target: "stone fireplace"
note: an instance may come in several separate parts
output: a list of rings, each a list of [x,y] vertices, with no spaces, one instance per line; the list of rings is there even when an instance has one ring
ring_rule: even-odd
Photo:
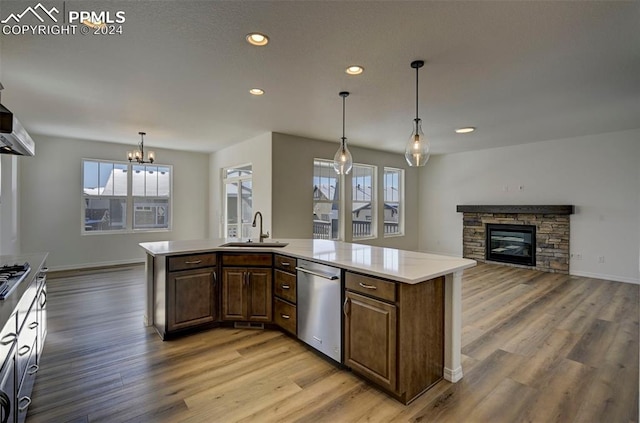
[[[569,273],[570,215],[574,213],[574,205],[535,205],[519,206],[457,205],[457,211],[463,213],[463,257],[483,262],[494,262],[514,266],[525,266],[548,272]]]

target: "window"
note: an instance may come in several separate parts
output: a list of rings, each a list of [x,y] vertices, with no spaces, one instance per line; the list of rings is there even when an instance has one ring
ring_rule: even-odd
[[[224,214],[225,212],[223,233],[229,238],[250,238],[251,234],[252,212],[252,164],[247,165],[227,168],[223,170]]]
[[[170,180],[170,169],[165,166],[139,165],[132,165],[133,172],[132,174],[133,216],[133,229],[158,229],[156,228],[168,229],[170,220],[169,218]]]
[[[82,208],[83,220],[82,229],[83,233],[101,233],[114,231],[145,230],[163,230],[170,229],[170,200],[172,171],[170,166],[157,166],[135,165],[124,162],[110,162],[94,160],[83,160],[83,197]]]
[[[384,197],[384,236],[402,235],[404,232],[403,224],[404,226],[404,170],[400,169],[384,167],[383,187]]]
[[[335,240],[339,239],[339,205],[340,201],[339,184],[339,179],[333,167],[333,161],[329,160],[314,159],[313,188],[313,238],[318,239],[331,239]]]
[[[376,237],[376,167],[370,165],[354,164],[352,172],[352,200],[351,204],[352,218],[352,235],[353,239],[364,238]]]

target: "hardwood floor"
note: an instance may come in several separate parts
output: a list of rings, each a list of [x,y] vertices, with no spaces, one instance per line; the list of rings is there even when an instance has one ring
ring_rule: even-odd
[[[108,270],[51,275],[49,279],[48,311],[49,333],[26,422],[365,422],[638,422],[639,306],[639,286],[493,265],[481,264],[465,272],[463,283],[463,380],[456,384],[443,381],[406,407],[346,371],[338,369],[279,331],[242,329],[218,329],[163,343],[153,329],[142,326],[144,303],[144,268],[140,266]]]

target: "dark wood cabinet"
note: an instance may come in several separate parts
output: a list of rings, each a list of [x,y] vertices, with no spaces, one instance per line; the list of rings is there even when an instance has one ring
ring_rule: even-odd
[[[222,259],[223,264],[222,275],[222,319],[230,321],[271,322],[273,318],[273,311],[272,300],[273,296],[272,281],[272,255],[258,254],[223,254]],[[266,267],[234,267],[241,264]]]
[[[176,331],[216,321],[217,309],[217,277],[215,268],[204,268],[200,269],[177,272],[170,272],[167,283],[167,288],[169,300],[167,304],[167,331]]]
[[[297,277],[296,273],[297,259],[290,257],[277,254],[274,257],[274,322],[284,330],[293,335],[297,335]]]
[[[154,281],[154,325],[163,339],[186,330],[214,325],[219,315],[219,292],[217,270],[217,255],[213,253],[196,254],[166,257],[166,263],[164,259],[157,263],[158,276]]]
[[[344,346],[344,364],[390,391],[396,391],[397,370],[396,366],[397,338],[397,310],[395,305],[361,295],[347,290],[345,297]]]
[[[417,284],[399,283],[350,272],[346,272],[345,284],[344,325],[344,364],[355,372],[376,384],[406,404],[444,377],[444,276]]]

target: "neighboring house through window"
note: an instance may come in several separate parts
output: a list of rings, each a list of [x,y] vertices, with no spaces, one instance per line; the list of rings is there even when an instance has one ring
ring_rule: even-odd
[[[227,238],[250,238],[251,234],[252,214],[252,164],[247,164],[223,169],[224,222],[224,227],[223,232]]]
[[[339,217],[340,194],[339,189],[339,179],[333,167],[333,161],[329,160],[314,159],[313,188],[313,238],[318,239],[331,239],[336,240],[340,238]]]
[[[370,165],[354,164],[352,171],[352,199],[351,203],[352,219],[352,236],[354,239],[365,238],[371,238],[376,236],[376,212],[377,208],[376,197],[376,167]]]
[[[404,235],[404,170],[395,168],[385,167],[383,181],[384,205],[384,236]]]
[[[83,171],[82,233],[89,233],[140,230],[170,230],[171,190],[172,166],[135,165],[125,162],[112,162],[86,159],[82,161]]]

